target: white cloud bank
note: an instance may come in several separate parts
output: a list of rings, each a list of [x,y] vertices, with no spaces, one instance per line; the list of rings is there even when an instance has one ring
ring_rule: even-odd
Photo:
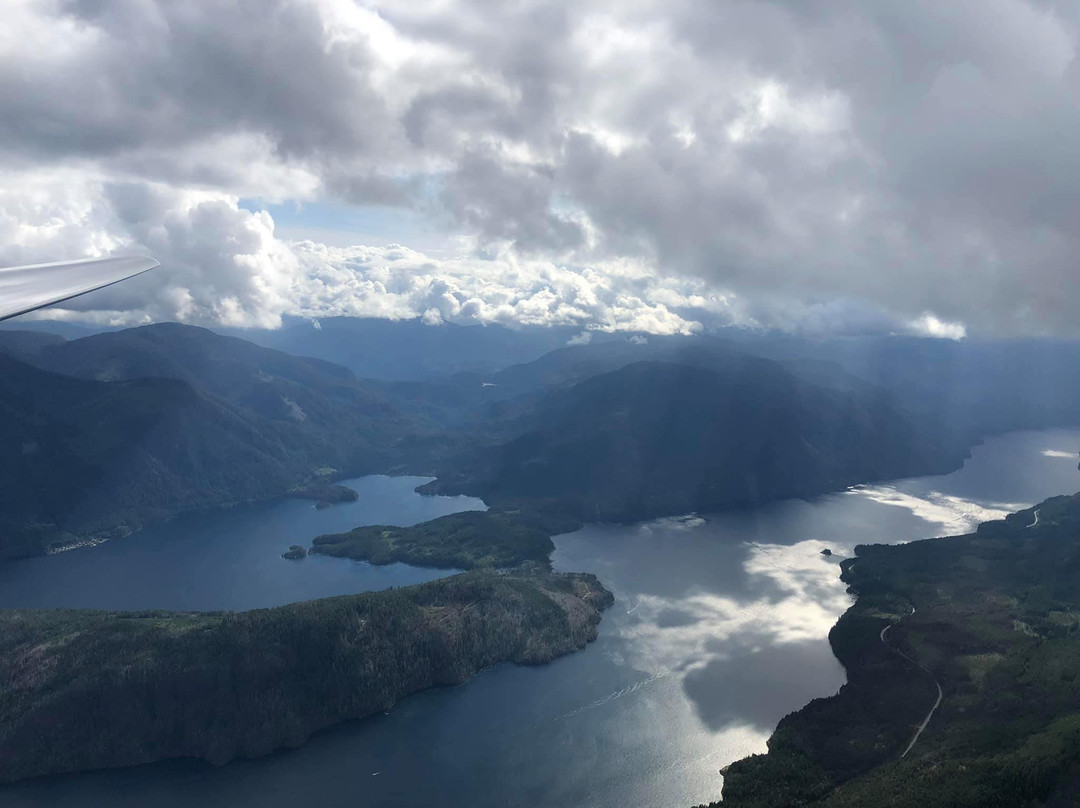
[[[164,265],[153,279],[83,301],[80,316],[126,322],[165,319],[271,327],[283,316],[344,313],[678,333],[726,323],[815,331],[900,331],[956,340],[967,333],[1077,333],[1080,298],[1074,259],[1080,252],[1080,98],[1076,60],[1080,7],[1060,0],[960,0],[945,8],[931,0],[827,0],[712,3],[703,0],[492,4],[468,0],[356,3],[351,0],[255,0],[186,4],[133,0],[10,0],[0,36],[0,262],[9,264],[150,250]],[[240,199],[400,207],[423,217],[446,238],[436,256],[385,244],[344,249],[278,237],[271,214],[241,208]]]
[[[168,320],[242,327],[277,327],[284,313],[316,318],[339,315],[401,319],[420,316],[431,325],[446,321],[500,323],[511,325],[586,325],[591,329],[689,335],[701,329],[698,322],[675,313],[671,307],[723,309],[721,301],[701,296],[698,282],[662,277],[622,260],[584,268],[521,255],[509,247],[481,257],[474,251],[460,257],[436,259],[400,245],[339,248],[309,241],[278,240],[270,214],[240,209],[237,198],[213,192],[182,190],[159,184],[117,184],[81,181],[79,176],[63,172],[33,178],[40,193],[10,190],[26,186],[19,176],[0,193],[0,206],[19,215],[0,218],[0,262],[20,264],[41,253],[90,254],[101,252],[148,251],[168,258],[167,273],[98,292],[42,316],[123,324]]]

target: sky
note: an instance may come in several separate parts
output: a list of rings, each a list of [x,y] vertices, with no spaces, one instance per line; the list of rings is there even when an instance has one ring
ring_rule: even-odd
[[[731,325],[809,333],[912,333],[940,337],[1038,335],[1074,337],[1080,329],[1080,69],[1076,62],[1080,0],[576,0],[566,3],[490,0],[201,0],[6,0],[0,36],[0,265],[149,252],[161,269],[52,311],[46,316],[115,324],[176,320],[205,325],[275,328],[284,317],[366,316],[690,334]]]

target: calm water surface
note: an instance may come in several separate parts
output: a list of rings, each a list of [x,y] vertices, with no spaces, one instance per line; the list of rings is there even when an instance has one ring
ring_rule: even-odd
[[[309,545],[315,536],[373,524],[411,525],[455,512],[487,509],[477,498],[420,496],[412,489],[432,478],[370,476],[341,483],[358,491],[359,500],[319,510],[308,500],[287,500],[252,505],[179,519],[106,544],[0,565],[0,607],[82,607],[115,609],[242,610],[423,582],[454,573],[450,570],[423,569],[400,564],[379,566],[313,555],[299,561],[285,561],[280,555],[292,544]]]
[[[827,645],[827,631],[850,602],[838,578],[837,561],[858,543],[905,540],[966,532],[976,524],[1052,495],[1080,490],[1080,431],[1007,434],[977,447],[963,469],[947,476],[918,478],[859,488],[810,501],[784,501],[755,511],[661,520],[630,526],[597,525],[556,538],[555,567],[596,572],[618,599],[601,624],[600,638],[585,650],[541,667],[498,666],[462,686],[431,691],[406,699],[389,713],[320,734],[298,750],[217,768],[190,761],[49,779],[0,789],[0,806],[400,806],[430,804],[481,806],[688,806],[717,798],[722,784],[718,768],[763,746],[778,719],[813,697],[833,694],[845,680]],[[301,506],[289,518],[293,532],[255,546],[249,528],[274,529],[270,512],[254,508],[250,526],[238,511],[207,518],[202,532],[238,538],[235,554],[215,548],[213,590],[180,591],[150,551],[136,564],[118,542],[95,549],[116,555],[94,571],[105,576],[117,564],[130,576],[153,574],[167,602],[155,602],[153,588],[131,582],[139,606],[236,607],[222,587],[241,586],[241,605],[263,605],[365,586],[390,585],[370,579],[364,565],[318,558],[350,571],[341,579],[278,560],[277,553],[298,536],[345,528],[318,522],[338,515]],[[70,594],[45,576],[49,562],[72,564],[73,553],[24,566],[36,583],[22,584],[9,568],[0,582],[5,605],[66,605]],[[375,521],[405,524],[423,518],[410,485],[376,477],[380,502],[352,506],[376,509],[398,502],[402,515],[382,511]],[[78,597],[119,599],[128,595],[83,586]],[[205,536],[191,537],[182,531],[161,543],[212,542]],[[179,550],[168,562],[190,570]],[[472,507],[427,501],[425,507]],[[837,556],[819,555],[828,546]]]

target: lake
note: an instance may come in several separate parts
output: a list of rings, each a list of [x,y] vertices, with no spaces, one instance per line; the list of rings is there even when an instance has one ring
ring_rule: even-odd
[[[814,499],[779,502],[753,511],[664,519],[628,526],[596,525],[556,538],[555,568],[594,571],[617,598],[588,649],[540,667],[497,666],[456,687],[433,690],[406,699],[387,714],[322,732],[300,749],[217,768],[187,760],[41,780],[0,789],[0,806],[372,806],[437,804],[480,806],[690,806],[719,797],[722,765],[763,748],[775,722],[813,697],[831,695],[845,679],[827,644],[827,631],[851,602],[838,578],[837,562],[859,543],[900,541],[966,532],[979,523],[1054,495],[1080,490],[1080,430],[1006,434],[974,448],[964,468],[952,474],[866,486]],[[347,483],[361,491],[361,502],[324,511],[289,502],[225,512],[174,523],[129,539],[0,569],[0,602],[13,605],[118,605],[213,608],[259,605],[409,582],[440,574],[405,567],[394,570],[334,559],[281,560],[286,545],[369,520],[403,524],[454,510],[482,507],[476,500],[424,498],[412,492],[418,478],[365,478]],[[75,568],[109,584],[80,584]]]
[[[81,607],[111,609],[242,610],[429,581],[455,572],[395,564],[379,566],[321,556],[310,556],[297,562],[280,558],[292,543],[308,547],[316,535],[346,531],[361,525],[384,524],[407,526],[459,511],[487,509],[482,500],[470,497],[426,497],[415,493],[414,488],[433,478],[369,476],[341,482],[359,493],[359,500],[318,509],[308,500],[288,499],[184,517],[99,546],[79,548],[54,555],[0,564],[0,607]]]

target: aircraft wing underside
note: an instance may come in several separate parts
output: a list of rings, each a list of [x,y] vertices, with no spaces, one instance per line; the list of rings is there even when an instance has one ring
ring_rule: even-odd
[[[129,256],[0,268],[0,321],[67,300],[140,274],[158,266],[159,262],[147,256]]]

